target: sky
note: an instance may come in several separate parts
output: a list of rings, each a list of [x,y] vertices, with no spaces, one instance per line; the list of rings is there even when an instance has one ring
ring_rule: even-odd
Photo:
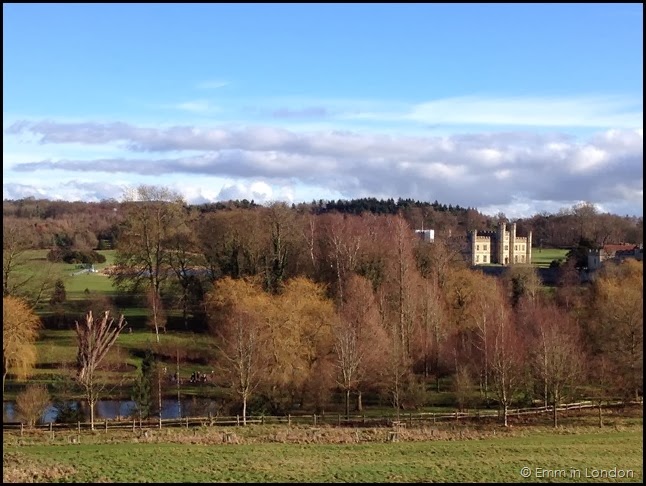
[[[540,213],[555,213],[586,201],[603,213],[643,216],[643,4],[153,4],[3,4],[3,9],[3,199],[36,198],[91,201],[122,198],[128,189],[142,184],[169,187],[193,204],[244,198],[260,203],[362,198],[406,198],[474,208],[485,214],[521,218]]]

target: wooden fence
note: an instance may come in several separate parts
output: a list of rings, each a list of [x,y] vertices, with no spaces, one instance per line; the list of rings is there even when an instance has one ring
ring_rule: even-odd
[[[347,426],[415,427],[436,423],[457,422],[455,423],[477,422],[484,419],[500,418],[501,410],[475,410],[462,412],[457,411],[448,413],[404,413],[381,416],[360,415],[354,414],[347,417],[341,414],[324,414],[269,416],[247,416],[246,425],[259,424],[311,425],[315,427],[320,425]],[[122,429],[135,431],[144,428],[222,426],[241,426],[245,422],[241,416],[226,416],[210,415],[206,417],[190,417],[170,419],[131,420],[95,420],[94,430]],[[642,404],[642,402],[606,401],[602,403],[588,401],[560,405],[556,411],[564,411],[618,407],[630,404]],[[57,430],[91,430],[91,422],[63,423],[51,423],[34,425],[36,430],[47,430],[53,433]],[[508,409],[508,417],[516,417],[549,413],[553,412],[553,406],[541,407]],[[25,424],[18,422],[4,422],[2,431],[17,430],[24,431]]]

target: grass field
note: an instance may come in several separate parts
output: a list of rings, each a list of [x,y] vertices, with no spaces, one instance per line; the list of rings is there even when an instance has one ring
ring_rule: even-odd
[[[107,276],[97,273],[88,273],[73,275],[79,271],[76,264],[58,263],[49,262],[46,257],[48,250],[30,250],[25,252],[24,257],[25,263],[18,269],[19,273],[26,275],[38,275],[44,273],[55,279],[59,278],[63,280],[66,290],[67,298],[72,300],[83,298],[86,288],[91,292],[110,294],[114,293],[112,282]],[[114,262],[115,250],[102,250],[97,252],[106,257],[106,262],[94,265],[95,270],[101,270],[110,265]]]
[[[550,263],[554,260],[560,260],[565,261],[565,257],[569,250],[565,249],[552,248],[542,249],[537,248],[533,247],[532,250],[532,263],[539,267],[549,267]]]
[[[192,430],[151,430],[147,438],[139,432],[85,432],[75,445],[67,437],[51,440],[47,432],[41,432],[40,439],[20,438],[15,434],[3,433],[3,482],[214,482],[560,482],[600,482],[601,471],[616,471],[627,476],[616,481],[641,482],[643,475],[643,430],[641,422],[633,420],[600,429],[589,426],[570,427],[554,430],[547,427],[475,430],[461,428],[460,432],[433,428],[420,429],[415,437],[403,435],[400,442],[386,442],[387,429],[305,428],[280,426],[221,427],[204,427]],[[233,434],[233,443],[224,443],[225,431]],[[530,477],[521,477],[521,468],[529,467]]]

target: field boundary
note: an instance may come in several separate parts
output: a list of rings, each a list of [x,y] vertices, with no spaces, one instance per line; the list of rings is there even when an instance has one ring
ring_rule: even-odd
[[[428,412],[416,413],[405,413],[377,416],[370,416],[354,414],[347,417],[343,414],[306,414],[277,416],[263,415],[246,416],[246,425],[268,425],[272,424],[321,426],[325,425],[346,427],[350,426],[391,427],[395,428],[423,426],[436,423],[459,422],[477,422],[484,419],[500,418],[502,410],[479,410],[462,412],[457,410],[453,412],[439,413]],[[189,417],[169,419],[109,419],[95,420],[94,430],[123,429],[133,430],[172,427],[233,426],[241,426],[245,423],[241,415],[231,416],[210,415],[205,417]],[[557,407],[557,412],[614,408],[632,405],[643,405],[643,401],[623,401],[619,400],[605,401],[599,402],[586,401],[564,404]],[[56,430],[91,430],[91,422],[63,423],[50,423],[33,425],[29,430],[47,430],[53,433]],[[553,406],[508,409],[508,417],[515,417],[553,413]],[[28,427],[22,422],[3,422],[3,431],[19,430],[21,434]]]

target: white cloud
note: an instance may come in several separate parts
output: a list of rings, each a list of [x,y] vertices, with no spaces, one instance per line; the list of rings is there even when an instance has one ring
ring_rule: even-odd
[[[564,127],[600,127],[633,128],[641,126],[643,122],[642,100],[637,100],[621,97],[580,96],[576,97],[498,97],[465,96],[428,101],[414,105],[405,111],[377,112],[365,112],[343,115],[347,119],[394,121],[412,121],[425,124],[484,126],[496,125],[503,126]]]
[[[230,84],[229,83],[225,81],[219,80],[209,80],[198,83],[196,87],[199,89],[218,89],[226,86]]]
[[[62,123],[48,121],[13,124],[5,130],[15,152],[22,146],[15,139],[32,133],[52,157],[19,157],[4,173],[6,183],[20,183],[28,174],[49,179],[54,176],[69,181],[81,174],[100,180],[105,173],[132,180],[145,177],[149,182],[182,180],[183,194],[204,201],[224,198],[266,200],[309,200],[330,197],[404,197],[481,208],[533,207],[537,212],[548,206],[567,207],[573,201],[594,201],[607,207],[632,208],[629,213],[641,215],[643,182],[643,137],[640,129],[615,129],[603,131],[582,139],[559,133],[535,134],[520,132],[461,134],[449,136],[413,136],[333,130],[302,132],[275,127],[253,126],[236,128],[183,126],[152,128],[121,123]],[[68,144],[86,144],[100,155],[101,147],[118,145],[123,153],[106,152],[105,156],[55,157]],[[42,154],[30,151],[33,139],[23,149],[25,154]]]

